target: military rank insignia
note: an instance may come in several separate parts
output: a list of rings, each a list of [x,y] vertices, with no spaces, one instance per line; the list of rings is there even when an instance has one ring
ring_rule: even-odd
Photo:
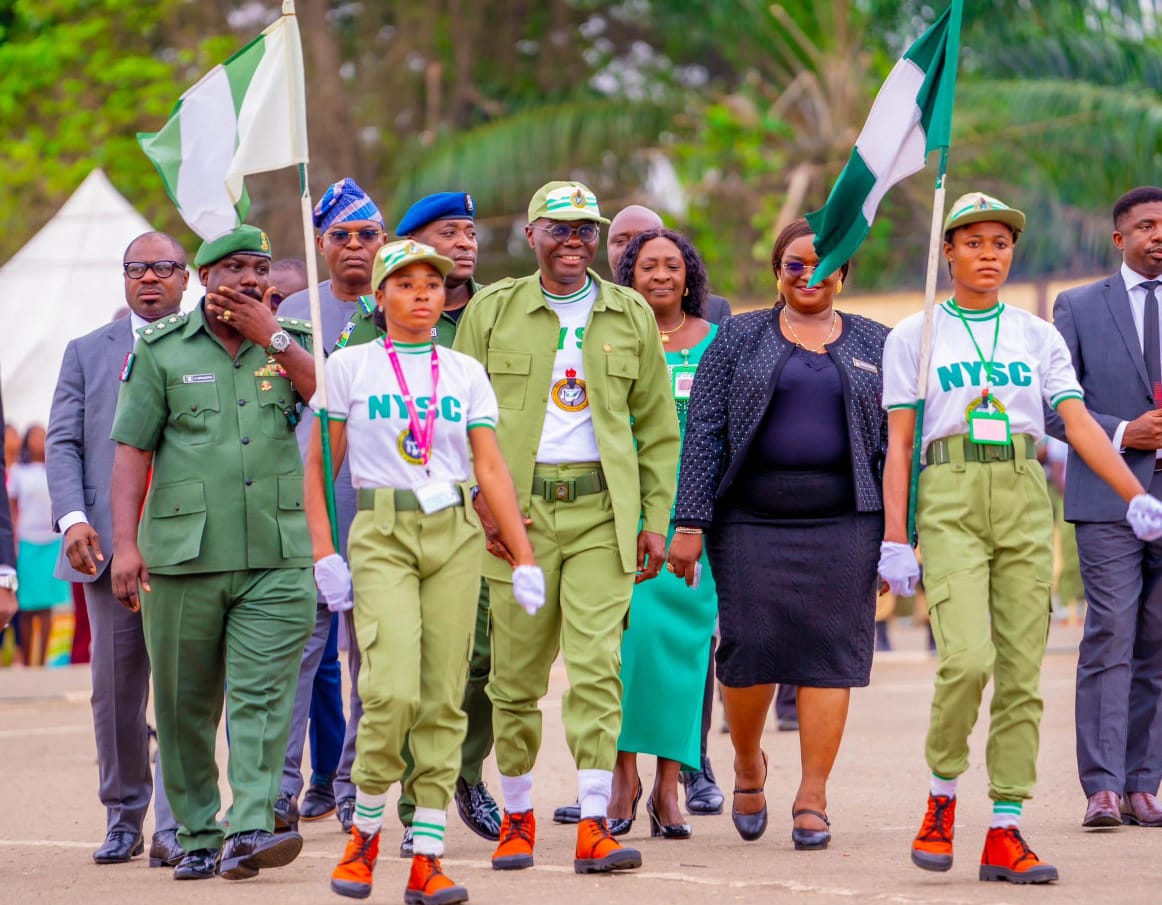
[[[135,359],[135,354],[132,352],[128,352],[125,357],[122,368],[120,372],[119,378],[121,382],[125,382],[129,380],[131,372]]]

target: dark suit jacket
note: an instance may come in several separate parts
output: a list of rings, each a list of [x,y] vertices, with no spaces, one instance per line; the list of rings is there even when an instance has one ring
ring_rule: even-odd
[[[54,527],[63,515],[75,510],[84,511],[90,523],[99,535],[105,560],[97,563],[99,576],[108,566],[112,557],[112,532],[110,502],[110,488],[115,444],[110,437],[121,382],[120,374],[127,355],[134,349],[130,318],[125,317],[97,329],[69,343],[65,351],[51,408],[46,440],[46,464]],[[73,582],[92,582],[96,577],[77,572],[69,565],[63,545],[55,573],[58,578]]]
[[[0,565],[6,565],[14,568],[16,564],[14,537],[8,496],[6,488],[6,467],[2,456],[0,456]],[[0,397],[0,435],[4,434],[5,426],[3,414],[2,399]]]
[[[1128,293],[1120,271],[1102,280],[1062,292],[1054,303],[1054,324],[1065,339],[1085,397],[1086,406],[1111,439],[1121,421],[1130,421],[1156,406],[1148,377],[1141,343],[1134,325]],[[1127,504],[1085,464],[1071,447],[1067,465],[1064,516],[1072,522],[1121,522],[1126,516]],[[1155,458],[1154,451],[1127,449],[1123,455],[1127,464],[1146,488],[1151,484]],[[1064,426],[1056,413],[1047,413],[1046,428],[1050,434],[1064,441]]]
[[[717,500],[726,493],[740,468],[774,392],[782,368],[794,348],[779,329],[777,309],[766,309],[734,315],[726,320],[698,365],[689,406],[674,520],[677,524],[709,528]],[[857,315],[844,313],[844,334],[839,343],[830,347],[828,353],[838,367],[843,387],[851,449],[858,511],[883,510],[881,480],[887,445],[887,419],[882,407],[882,351],[889,327]]]
[[[715,324],[720,324],[727,318],[733,315],[730,304],[728,300],[721,296],[713,294],[709,294],[706,301],[705,309],[703,313],[704,319]]]

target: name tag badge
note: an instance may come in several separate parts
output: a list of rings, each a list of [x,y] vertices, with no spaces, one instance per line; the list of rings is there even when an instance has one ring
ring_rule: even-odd
[[[212,372],[207,374],[191,374],[183,375],[182,380],[183,384],[189,384],[208,383],[215,382],[216,378]]]
[[[853,357],[852,362],[854,367],[872,374],[879,375],[879,370],[876,365],[858,358]]]
[[[973,443],[988,445],[1008,445],[1011,441],[1010,422],[1007,414],[999,411],[987,411],[982,408],[978,408],[971,412],[968,419],[969,437]]]
[[[455,505],[462,500],[458,488],[453,482],[445,480],[432,480],[414,489],[414,492],[422,512],[429,515]]]
[[[674,365],[671,376],[673,397],[676,401],[689,400],[696,370],[696,365]]]

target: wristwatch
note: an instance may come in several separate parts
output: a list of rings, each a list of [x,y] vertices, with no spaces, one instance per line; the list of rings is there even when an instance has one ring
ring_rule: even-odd
[[[18,580],[15,573],[4,573],[0,575],[0,590],[8,590],[15,593],[18,589]]]
[[[290,335],[284,330],[280,330],[271,336],[269,343],[265,350],[266,354],[273,355],[282,353],[289,349],[293,341]]]

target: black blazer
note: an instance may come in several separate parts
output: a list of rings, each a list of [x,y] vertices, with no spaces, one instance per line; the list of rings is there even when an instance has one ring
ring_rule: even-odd
[[[674,520],[676,524],[710,528],[716,503],[730,487],[743,461],[775,390],[781,370],[795,346],[783,336],[778,322],[780,308],[737,314],[726,320],[698,365],[688,411]],[[882,351],[889,327],[857,315],[842,313],[845,328],[839,340],[827,348],[840,373],[847,414],[857,511],[868,512],[882,511],[882,475],[887,446],[887,419],[882,407]]]

